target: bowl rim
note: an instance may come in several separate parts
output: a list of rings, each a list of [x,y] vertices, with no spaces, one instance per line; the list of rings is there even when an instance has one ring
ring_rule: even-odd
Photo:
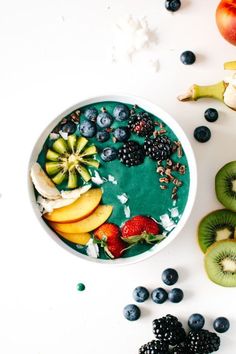
[[[123,265],[134,264],[145,260],[156,254],[162,250],[178,236],[189,218],[194,204],[197,190],[197,168],[195,156],[191,145],[183,129],[175,119],[158,105],[144,98],[135,95],[127,94],[105,94],[84,99],[65,110],[49,123],[45,129],[43,130],[33,147],[28,164],[28,192],[32,207],[36,216],[46,233],[58,244],[66,250],[83,260],[94,262],[98,264],[104,264]],[[127,104],[136,104],[146,111],[159,117],[169,126],[178,137],[185,152],[188,163],[190,174],[190,181],[188,199],[183,213],[176,227],[170,233],[166,239],[155,245],[150,249],[143,253],[135,256],[126,258],[110,259],[106,260],[90,257],[74,250],[60,239],[55,232],[51,230],[42,217],[35,199],[33,184],[30,177],[30,170],[32,165],[37,159],[39,153],[48,135],[59,121],[65,116],[75,110],[87,105],[105,101],[112,101]]]

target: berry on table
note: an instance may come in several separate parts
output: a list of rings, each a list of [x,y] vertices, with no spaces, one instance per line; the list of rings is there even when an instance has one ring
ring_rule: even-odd
[[[167,343],[158,341],[156,340],[152,340],[152,341],[145,344],[139,349],[139,354],[167,354],[168,352],[169,347]]]
[[[157,288],[152,292],[151,297],[154,302],[158,304],[163,304],[168,298],[168,293],[162,288]]]
[[[153,320],[153,332],[157,340],[161,342],[165,342],[173,346],[177,345],[181,343],[185,340],[186,336],[185,330],[182,326],[181,322],[179,322],[177,317],[176,317],[169,314],[161,318]]]
[[[144,112],[135,114],[137,113],[132,114],[128,124],[128,128],[132,131],[138,135],[143,137],[151,135],[154,131],[155,126],[154,125],[153,121],[147,112]]]
[[[109,132],[108,132],[104,130],[105,131],[101,131],[97,132],[96,137],[97,141],[100,142],[105,142],[109,140],[110,136]]]
[[[179,10],[181,6],[181,1],[179,0],[166,0],[165,2],[165,6],[168,11],[175,12]]]
[[[178,274],[176,270],[171,268],[168,268],[164,270],[162,274],[162,280],[165,284],[171,286],[169,285],[173,285],[177,282],[178,278]]]
[[[146,301],[149,297],[149,292],[145,287],[139,286],[140,287],[136,287],[133,292],[133,296],[134,300],[138,302],[142,302]]]
[[[171,290],[168,295],[168,299],[172,302],[174,303],[178,303],[181,302],[184,296],[184,294],[182,290],[178,288],[175,288]]]
[[[128,107],[123,104],[119,104],[117,105],[116,105],[113,111],[113,114],[114,116],[117,121],[124,121],[128,119],[130,114]]]
[[[117,157],[117,150],[111,147],[107,147],[103,149],[101,153],[101,157],[103,161],[108,162],[115,160]]]
[[[120,142],[122,142],[128,140],[130,136],[130,131],[126,128],[128,127],[120,127],[115,129],[113,134],[114,134],[115,139]]]
[[[77,125],[73,122],[72,121],[68,121],[67,123],[63,125],[61,129],[63,133],[74,134],[77,129]]]
[[[159,161],[165,160],[169,158],[172,153],[172,144],[170,140],[166,135],[161,135],[163,136],[158,136],[154,139],[150,138],[146,138],[144,145],[144,148],[145,154],[154,160]]]
[[[126,319],[130,321],[135,321],[139,319],[141,314],[141,312],[138,306],[133,304],[128,304],[130,305],[126,305],[123,310],[123,314]]]
[[[80,132],[82,136],[90,138],[92,137],[96,134],[97,130],[96,125],[95,123],[91,121],[86,121],[85,119],[80,125]]]
[[[204,115],[205,119],[209,122],[215,122],[218,118],[218,111],[216,109],[212,108],[208,108],[205,112]]]
[[[100,113],[99,114],[97,117],[97,123],[99,127],[104,128],[110,127],[113,122],[113,118],[110,114],[105,111],[104,111]]]
[[[98,114],[98,112],[96,108],[92,107],[93,108],[88,108],[86,109],[84,114],[87,119],[95,122]]]
[[[221,333],[225,333],[230,327],[230,323],[228,319],[224,317],[219,317],[214,321],[213,326],[216,332]]]
[[[131,167],[129,166],[134,166],[142,164],[144,160],[145,155],[144,154],[142,146],[137,142],[130,140],[123,144],[123,145],[118,151],[118,157],[121,162],[125,165]]]
[[[210,140],[211,136],[211,132],[209,128],[205,126],[199,126],[201,127],[197,127],[194,131],[194,138],[199,142],[204,143]]]
[[[184,65],[191,65],[196,61],[196,57],[194,53],[191,51],[186,51],[182,53],[180,57],[181,61]]]
[[[196,313],[190,316],[188,320],[188,324],[191,330],[200,330],[204,327],[205,321],[204,317],[200,314]]]
[[[196,331],[194,330],[190,331],[186,339],[187,348],[189,353],[211,353],[218,350],[220,346],[220,339],[217,335],[216,333],[212,333],[207,330],[203,330]]]

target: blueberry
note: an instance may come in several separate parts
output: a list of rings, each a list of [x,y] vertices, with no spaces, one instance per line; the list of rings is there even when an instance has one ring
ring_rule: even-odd
[[[113,114],[116,120],[119,121],[123,121],[128,119],[130,114],[128,107],[123,104],[119,104],[117,105],[116,105],[113,111]]]
[[[162,274],[162,281],[167,285],[173,285],[177,282],[178,278],[178,274],[176,270],[171,268],[168,268],[164,270]]]
[[[113,121],[113,118],[109,113],[105,112],[101,112],[97,117],[97,122],[98,126],[102,127],[100,128],[105,128],[110,127]]]
[[[103,161],[108,162],[109,162],[116,159],[117,157],[117,153],[116,149],[109,147],[102,149],[101,157]]]
[[[213,326],[216,332],[221,333],[225,333],[230,327],[230,323],[228,319],[224,317],[219,317],[214,321]]]
[[[140,287],[136,287],[133,292],[133,296],[134,300],[138,302],[142,302],[146,301],[149,297],[149,292],[145,287],[139,286]]]
[[[194,135],[195,139],[199,142],[204,143],[210,140],[211,136],[211,132],[209,128],[205,126],[199,126],[201,127],[197,127],[194,131]]]
[[[162,288],[157,288],[152,292],[151,297],[152,299],[155,303],[160,304],[164,303],[167,299],[168,297],[168,293]]]
[[[205,321],[204,317],[200,314],[193,314],[189,317],[188,322],[188,324],[191,330],[200,330],[204,327]]]
[[[181,302],[184,296],[184,294],[182,290],[178,288],[175,288],[171,290],[168,295],[168,299],[172,302],[174,303],[178,303]]]
[[[109,132],[105,131],[99,131],[98,133],[97,131],[96,138],[99,142],[105,142],[109,140],[110,136]]]
[[[165,5],[165,6],[168,11],[175,12],[180,9],[181,5],[181,1],[179,0],[166,0]]]
[[[114,136],[118,142],[119,141],[122,142],[128,140],[130,136],[130,132],[127,127],[119,127],[114,130]]]
[[[217,110],[213,108],[210,108],[206,110],[204,114],[205,118],[208,122],[215,122],[218,118],[218,112]]]
[[[130,321],[135,321],[139,319],[141,314],[139,307],[133,304],[128,304],[130,305],[126,305],[123,310],[123,314],[126,319]]]
[[[96,120],[98,113],[97,109],[92,107],[93,108],[88,108],[86,109],[84,115],[85,113],[85,117],[89,120],[94,121],[96,121]]]
[[[88,121],[83,121],[80,125],[80,132],[82,136],[90,138],[94,136],[95,135],[97,130],[96,125],[94,122]]]
[[[62,131],[62,132],[70,134],[76,133],[75,132],[77,128],[77,125],[73,122],[72,121],[68,121],[67,123],[63,125],[61,129]]]
[[[181,61],[184,65],[189,65],[193,64],[196,60],[196,57],[194,53],[190,51],[186,51],[182,53],[180,57]]]

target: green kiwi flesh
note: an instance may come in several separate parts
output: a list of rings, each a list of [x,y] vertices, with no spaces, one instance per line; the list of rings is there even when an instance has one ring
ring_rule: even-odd
[[[236,161],[232,161],[221,168],[217,174],[215,180],[215,186],[216,194],[218,199],[226,208],[236,212]]]
[[[222,286],[227,287],[236,287],[236,241],[232,240],[226,240],[224,241],[220,241],[213,244],[208,250],[205,256],[205,268],[209,278],[215,283]]]
[[[224,210],[217,210],[212,212],[204,217],[200,222],[198,229],[198,239],[201,250],[206,254],[207,249],[214,243],[220,241],[228,239],[236,239],[236,215],[233,211],[222,209]]]

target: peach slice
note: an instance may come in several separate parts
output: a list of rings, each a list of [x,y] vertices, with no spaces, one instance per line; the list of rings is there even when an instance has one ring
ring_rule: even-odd
[[[101,225],[108,219],[112,212],[113,207],[109,205],[101,205],[97,207],[97,208],[93,213],[86,218],[82,220],[76,222],[68,223],[59,223],[49,222],[50,225],[54,230],[60,234],[61,232],[66,233],[75,233],[73,234],[80,233],[86,233],[91,231],[97,228]]]
[[[57,233],[65,239],[73,243],[81,245],[86,245],[89,241],[91,237],[92,236],[88,233],[75,233],[77,234],[69,233],[59,232]]]
[[[101,200],[102,194],[102,190],[98,188],[94,189],[91,189],[82,195],[73,203],[61,208],[55,209],[52,212],[44,214],[44,218],[50,221],[60,223],[72,222],[80,220],[85,218],[93,212],[97,207]]]

